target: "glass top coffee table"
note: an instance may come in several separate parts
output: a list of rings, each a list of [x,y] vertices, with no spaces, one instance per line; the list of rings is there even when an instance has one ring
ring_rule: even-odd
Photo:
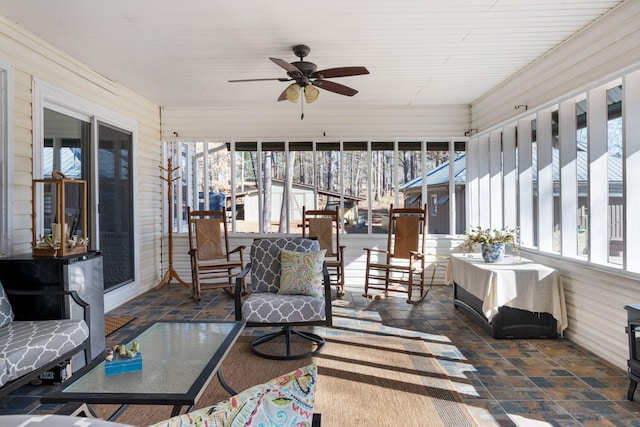
[[[142,358],[142,371],[130,372],[109,376],[105,375],[105,358],[99,357],[88,366],[75,373],[68,382],[63,383],[51,394],[41,398],[42,403],[56,403],[79,402],[89,404],[119,404],[123,406],[109,418],[114,419],[130,404],[173,405],[172,416],[177,415],[183,406],[187,406],[189,411],[200,397],[216,373],[225,389],[229,390],[220,372],[220,365],[244,328],[244,322],[228,321],[159,321],[150,325],[126,343],[128,349],[133,341],[139,341]]]

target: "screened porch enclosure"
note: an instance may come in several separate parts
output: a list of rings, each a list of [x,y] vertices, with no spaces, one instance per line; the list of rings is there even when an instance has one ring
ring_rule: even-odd
[[[233,233],[298,233],[303,209],[331,209],[339,212],[341,226],[344,233],[386,234],[385,218],[389,205],[404,206],[423,205],[435,194],[437,203],[431,211],[432,219],[436,225],[431,232],[442,234],[460,233],[464,228],[464,184],[448,173],[449,159],[458,158],[464,151],[465,141],[341,141],[279,142],[263,141],[249,142],[234,141],[230,142],[186,142],[168,143],[168,152],[180,166],[180,179],[175,183],[174,228],[178,232],[184,230],[186,208],[208,209],[212,208],[225,210]],[[407,193],[404,188],[411,183],[412,191]],[[458,199],[457,210],[449,209]],[[456,224],[455,230],[450,230],[451,223]],[[422,183],[423,175],[428,178]]]

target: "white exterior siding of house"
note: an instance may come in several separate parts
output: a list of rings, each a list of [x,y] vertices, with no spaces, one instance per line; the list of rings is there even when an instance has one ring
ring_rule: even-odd
[[[88,105],[95,105],[94,115],[106,111],[125,117],[135,125],[134,140],[135,193],[137,210],[135,214],[137,227],[137,253],[146,256],[142,263],[138,260],[136,283],[107,294],[105,308],[109,310],[131,297],[155,286],[161,277],[161,249],[159,244],[161,235],[162,187],[158,178],[158,168],[161,158],[159,107],[148,100],[92,71],[86,66],[60,51],[46,42],[0,16],[0,59],[14,67],[14,79],[12,120],[9,124],[13,129],[12,148],[13,156],[8,165],[12,169],[13,185],[13,199],[9,209],[13,226],[9,254],[30,253],[32,240],[31,221],[32,206],[31,189],[33,174],[33,137],[37,138],[38,127],[33,124],[35,87],[40,81],[45,85],[80,98]]]

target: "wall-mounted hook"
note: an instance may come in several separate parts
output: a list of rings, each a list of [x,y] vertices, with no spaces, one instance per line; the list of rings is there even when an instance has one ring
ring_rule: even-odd
[[[478,130],[476,129],[469,129],[464,132],[465,137],[466,136],[470,136],[473,135],[473,134],[478,132]]]

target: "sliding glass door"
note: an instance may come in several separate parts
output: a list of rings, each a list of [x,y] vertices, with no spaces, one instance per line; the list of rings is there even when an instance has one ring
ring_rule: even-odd
[[[131,166],[132,134],[100,123],[98,129],[99,228],[99,240],[100,248],[103,254],[105,291],[134,281],[133,220],[132,191],[133,187]]]

